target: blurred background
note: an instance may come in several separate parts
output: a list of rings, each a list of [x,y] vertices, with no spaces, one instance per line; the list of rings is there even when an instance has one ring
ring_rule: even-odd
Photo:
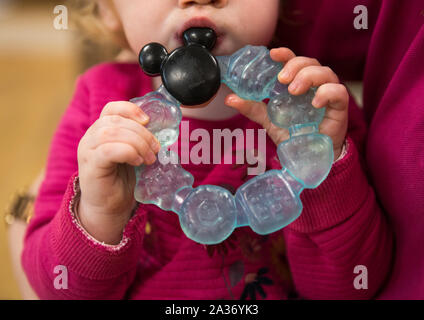
[[[54,19],[58,16],[54,12],[55,7],[64,3],[64,1],[41,0],[0,0],[0,170],[0,299],[19,299],[23,298],[17,280],[23,270],[12,266],[12,257],[8,246],[13,245],[12,250],[19,251],[21,245],[19,236],[7,241],[11,230],[4,221],[4,210],[16,191],[33,184],[42,172],[47,156],[50,141],[60,118],[71,98],[76,77],[88,67],[102,60],[111,58],[114,52],[108,48],[100,48],[88,41],[84,41],[70,30],[55,30]]]
[[[41,0],[0,0],[0,148],[1,152],[0,163],[0,209],[5,208],[15,193],[27,186],[32,186],[32,192],[36,193],[37,185],[41,180],[51,138],[61,116],[68,104],[74,88],[76,77],[90,66],[103,60],[112,59],[116,53],[115,49],[98,45],[86,40],[69,30],[55,30],[54,25],[55,14],[53,9],[58,5],[62,5],[65,1]],[[36,298],[29,288],[20,265],[19,256],[22,245],[22,237],[25,227],[24,221],[8,227],[3,218],[3,209],[0,216],[0,299]],[[361,83],[351,83],[350,86],[360,104],[361,102]],[[73,12],[68,12],[70,17]]]

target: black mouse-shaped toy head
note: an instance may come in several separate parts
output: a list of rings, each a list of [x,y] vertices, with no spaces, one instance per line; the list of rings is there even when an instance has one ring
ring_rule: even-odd
[[[189,106],[200,105],[210,100],[217,92],[220,86],[221,80],[220,69],[217,60],[210,52],[213,48],[216,42],[216,34],[212,29],[206,28],[190,28],[183,33],[184,46],[176,49],[168,55],[166,50],[160,43],[150,43],[143,47],[139,55],[139,62],[146,75],[153,76],[161,75],[162,81],[168,92],[183,105]]]

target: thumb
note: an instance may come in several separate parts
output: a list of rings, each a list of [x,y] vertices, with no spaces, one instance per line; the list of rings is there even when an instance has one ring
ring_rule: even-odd
[[[225,102],[226,105],[233,108],[238,110],[242,114],[250,120],[259,124],[264,128],[268,128],[270,124],[270,121],[268,117],[265,103],[249,100],[245,100],[239,97],[235,94],[231,94],[226,97]]]
[[[266,131],[269,136],[277,146],[281,142],[287,140],[289,137],[288,130],[278,127],[271,122],[268,116],[267,110],[267,106],[265,103],[248,100],[243,99],[234,94],[231,94],[225,98],[225,104],[232,108],[236,109],[242,114],[252,121],[257,123],[263,127]]]

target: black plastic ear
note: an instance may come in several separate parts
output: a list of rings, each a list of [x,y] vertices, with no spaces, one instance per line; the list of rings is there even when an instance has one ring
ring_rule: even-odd
[[[210,51],[212,50],[215,45],[217,36],[213,29],[208,28],[190,28],[183,33],[183,39],[184,43],[186,46],[190,44],[197,44],[201,45],[205,47]]]
[[[150,43],[145,45],[140,52],[139,57],[139,63],[141,67],[146,74],[150,76],[155,76],[159,75],[161,71],[161,67],[163,63],[168,57],[168,53],[165,47],[158,43]]]

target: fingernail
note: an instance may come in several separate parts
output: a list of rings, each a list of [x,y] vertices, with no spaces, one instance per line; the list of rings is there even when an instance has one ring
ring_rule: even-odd
[[[291,83],[289,87],[289,91],[294,92],[296,92],[299,87],[299,83],[298,82],[294,82],[292,83]]]
[[[154,154],[152,153],[154,152],[149,151],[146,156],[146,160],[150,163],[154,163],[156,160],[156,158]]]
[[[153,141],[151,144],[151,148],[152,148],[155,153],[156,151],[156,153],[160,151],[161,146],[160,145],[157,141]]]
[[[140,110],[138,114],[138,118],[143,122],[145,122],[149,120],[149,117],[144,113]]]
[[[233,103],[237,101],[237,98],[233,96],[229,96],[227,99],[227,103]]]
[[[144,159],[140,156],[139,155],[136,161],[136,164],[141,165],[144,161]]]
[[[312,107],[319,108],[321,103],[318,98],[315,97],[312,101],[311,104],[314,106]]]
[[[280,74],[279,77],[280,79],[285,80],[289,77],[289,74],[287,70],[283,70]]]

